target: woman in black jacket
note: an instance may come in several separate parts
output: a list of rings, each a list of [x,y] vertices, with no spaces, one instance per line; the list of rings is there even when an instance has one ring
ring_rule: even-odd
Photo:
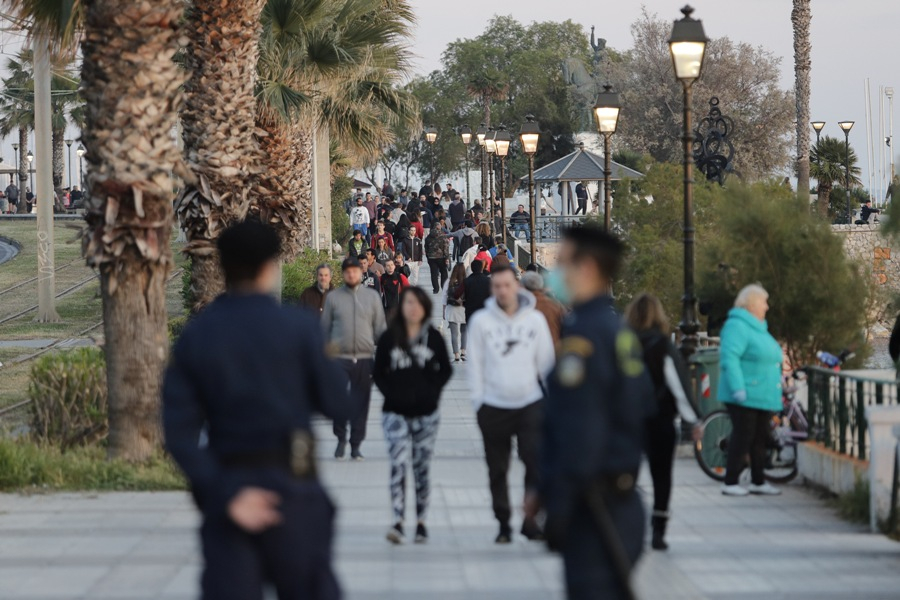
[[[690,380],[684,361],[670,340],[668,321],[661,303],[657,297],[647,294],[640,294],[626,309],[625,318],[629,325],[637,334],[642,345],[645,361],[654,386],[657,409],[656,415],[646,421],[645,447],[654,489],[654,503],[651,521],[653,550],[666,550],[665,533],[669,515],[668,509],[671,493],[673,464],[677,437],[674,422],[676,415],[680,415],[683,420],[695,425],[694,434],[695,440],[700,434],[697,413],[692,403]]]
[[[391,543],[400,544],[404,538],[406,471],[411,456],[416,490],[417,525],[415,543],[427,542],[425,522],[430,493],[429,469],[435,443],[439,421],[438,404],[442,390],[452,374],[452,370],[444,339],[429,323],[433,303],[420,287],[408,287],[400,295],[400,309],[391,320],[389,327],[378,342],[373,373],[374,382],[384,396],[382,423],[389,450],[391,469],[390,485],[394,522],[386,537]]]

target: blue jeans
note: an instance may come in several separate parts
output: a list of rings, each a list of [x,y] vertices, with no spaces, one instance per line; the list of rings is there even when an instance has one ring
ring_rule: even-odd
[[[359,225],[354,225],[353,228],[354,231],[358,230],[362,232],[362,237],[368,241],[368,225],[366,224],[361,224]]]
[[[526,241],[530,241],[530,228],[528,224],[524,223],[517,223],[513,225],[514,237],[518,237],[519,232],[524,232],[526,236]]]

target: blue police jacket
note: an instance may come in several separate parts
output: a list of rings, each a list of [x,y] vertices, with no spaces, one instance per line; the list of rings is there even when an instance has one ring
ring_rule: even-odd
[[[548,382],[548,397],[545,408],[541,495],[549,513],[558,512],[567,513],[578,491],[597,479],[624,473],[637,474],[642,458],[644,421],[654,410],[653,387],[643,360],[641,345],[636,335],[615,312],[611,297],[598,297],[574,308],[564,322],[556,366]]]
[[[189,480],[199,508],[208,514],[224,512],[230,499],[239,491],[239,484],[221,464],[229,458],[289,452],[291,433],[297,429],[309,431],[312,413],[316,411],[334,419],[349,420],[353,415],[344,371],[325,357],[323,335],[317,318],[308,310],[280,306],[269,296],[226,294],[218,298],[188,324],[175,346],[165,377],[163,389],[163,421],[166,446]],[[208,432],[208,446],[199,447],[200,432],[205,425]]]

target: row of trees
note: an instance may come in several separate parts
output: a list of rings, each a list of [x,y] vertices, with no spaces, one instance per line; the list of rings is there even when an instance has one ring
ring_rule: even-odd
[[[225,226],[253,215],[279,228],[285,243],[285,259],[290,258],[308,241],[311,222],[310,195],[313,139],[329,146],[333,135],[335,154],[359,161],[392,141],[397,126],[418,127],[416,99],[397,86],[408,66],[407,42],[414,16],[405,0],[161,0],[134,2],[130,0],[23,0],[11,6],[38,31],[47,32],[57,43],[56,53],[71,56],[80,41],[85,118],[82,140],[89,166],[84,254],[88,263],[99,271],[104,310],[110,419],[109,455],[135,461],[147,458],[159,446],[158,407],[160,376],[167,352],[165,286],[172,262],[170,239],[174,218],[173,201],[188,236],[187,250],[192,260],[192,290],[198,311],[222,290],[214,241]],[[183,153],[171,132],[182,131]]]
[[[29,133],[34,130],[35,116],[34,89],[34,53],[30,50],[24,50],[6,62],[6,71],[10,74],[2,81],[3,93],[0,97],[0,136],[5,137],[15,133],[19,147],[17,168],[18,172],[19,187],[23,192],[27,186],[28,174],[31,165],[25,160],[29,146]],[[69,124],[83,125],[83,103],[78,93],[79,77],[73,70],[71,57],[57,54],[51,65],[52,146],[53,150],[52,164],[53,184],[56,189],[62,187],[65,176],[65,150],[66,130]],[[25,213],[27,209],[26,202],[19,202],[18,213]]]
[[[595,57],[580,24],[570,21],[523,24],[509,16],[495,17],[478,37],[451,42],[442,56],[442,69],[408,83],[407,89],[421,104],[424,123],[439,127],[438,140],[431,149],[415,127],[396,130],[396,142],[386,146],[379,158],[368,163],[367,174],[374,180],[376,167],[380,167],[394,183],[410,188],[413,175],[425,179],[430,172],[433,150],[438,177],[461,172],[466,152],[455,130],[460,126],[505,125],[515,134],[527,114],[534,115],[544,131],[535,161],[541,166],[574,150],[575,133],[594,130],[590,109],[602,82],[608,80],[622,93],[623,107],[614,147],[651,157],[656,162],[679,162],[682,124],[681,92],[673,75],[667,41],[671,31],[671,22],[645,10],[631,28],[634,45],[628,50],[607,49],[605,57]],[[779,87],[780,58],[763,49],[723,37],[710,41],[702,79],[695,84],[695,115],[705,116],[711,96],[719,97],[723,112],[734,119],[735,170],[750,182],[775,174],[788,175],[792,166],[792,133],[796,116],[793,94]],[[508,159],[510,182],[525,174],[528,164],[515,143]],[[477,166],[478,154],[469,156]]]

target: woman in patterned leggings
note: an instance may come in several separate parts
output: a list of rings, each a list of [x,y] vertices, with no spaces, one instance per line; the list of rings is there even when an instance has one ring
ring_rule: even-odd
[[[405,500],[407,466],[411,456],[416,489],[417,524],[415,542],[424,543],[428,540],[425,522],[430,492],[429,469],[437,434],[439,419],[438,404],[441,392],[452,372],[445,341],[440,333],[429,324],[433,303],[421,288],[408,287],[400,295],[400,308],[378,342],[373,373],[374,382],[384,396],[383,415],[383,427],[389,450],[391,466],[390,485],[394,522],[386,537],[393,544],[401,544],[404,538]]]

